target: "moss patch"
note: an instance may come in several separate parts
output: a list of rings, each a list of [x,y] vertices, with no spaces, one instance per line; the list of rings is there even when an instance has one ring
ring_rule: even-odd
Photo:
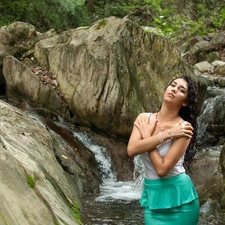
[[[70,205],[71,210],[72,208],[73,214],[75,219],[79,225],[82,225],[80,213],[80,209],[77,203],[74,201],[73,205],[71,202]]]
[[[30,186],[30,187],[34,188],[35,186],[35,182],[31,176],[29,175],[27,175],[27,182]]]
[[[98,22],[97,30],[98,28],[98,30],[102,28],[101,27],[107,26],[106,25],[107,21],[104,19],[102,19],[102,20]]]

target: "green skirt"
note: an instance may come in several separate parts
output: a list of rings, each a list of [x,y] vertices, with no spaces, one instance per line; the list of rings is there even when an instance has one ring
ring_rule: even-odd
[[[144,183],[142,194],[140,201],[141,206],[145,207],[144,214],[145,224],[148,225],[195,225],[198,223],[199,213],[199,206],[198,195],[190,178],[185,172],[176,176],[165,178],[150,180],[145,178]]]

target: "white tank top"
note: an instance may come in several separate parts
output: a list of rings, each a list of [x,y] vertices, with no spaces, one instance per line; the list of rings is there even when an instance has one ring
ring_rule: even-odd
[[[140,159],[141,159],[144,165],[145,169],[145,175],[144,173],[145,178],[151,179],[155,179],[160,178],[157,174],[153,165],[149,157],[147,152],[140,155]],[[183,166],[184,158],[184,154],[179,160],[175,166],[169,171],[165,177],[169,177],[177,175],[181,173],[185,172],[185,168]],[[161,144],[157,146],[158,151],[161,156],[164,157],[168,151],[172,143],[172,141],[173,140],[169,139],[168,140]],[[151,113],[149,116],[149,120],[150,118],[150,117]]]

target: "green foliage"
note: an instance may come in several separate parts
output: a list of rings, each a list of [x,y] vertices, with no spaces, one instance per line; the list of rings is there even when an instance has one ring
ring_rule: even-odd
[[[155,0],[157,1],[151,0],[145,0],[143,4],[149,5],[155,14],[153,21],[151,21],[146,25],[156,27],[159,31],[160,29],[165,36],[172,39],[185,37],[186,38],[190,37],[194,35],[203,35],[209,32],[214,32],[218,29],[225,29],[225,10],[222,6],[222,1],[218,1],[212,8],[213,1],[200,1],[195,3],[197,4],[193,8],[191,12],[183,8],[182,9],[178,8],[179,4],[174,5],[174,1],[169,0],[167,1]],[[195,16],[190,17],[191,13]]]
[[[4,0],[0,4],[0,16],[1,14],[0,22],[0,26],[7,25],[15,21],[20,21],[27,22],[35,26],[38,30],[42,32],[54,28],[59,32],[65,30],[69,28],[76,27],[83,25],[87,25],[89,23],[87,13],[82,1],[74,0],[42,0]]]
[[[156,12],[160,13],[161,9],[162,9],[161,6],[162,1],[160,0],[144,0],[142,4],[143,5],[150,5]]]
[[[214,12],[210,17],[211,20],[213,25],[218,28],[220,29],[224,29],[223,28],[225,25],[225,8],[222,8],[219,10],[219,14],[218,12]]]
[[[23,16],[25,13],[25,12],[28,2],[27,0],[15,1],[11,0],[5,1],[4,0],[0,2],[0,26],[2,26],[10,23],[14,21],[21,20],[22,20]]]
[[[79,6],[75,0],[71,1],[50,0],[46,1],[43,0],[39,1],[35,1],[31,3],[30,4],[26,21],[30,23],[35,25],[40,31],[47,30],[54,28],[58,31],[62,31],[72,27],[76,27],[85,24],[85,11],[80,4]]]
[[[213,32],[219,29],[225,29],[225,10],[223,1],[207,0],[193,0],[191,6],[191,13],[190,10],[190,1],[179,1],[169,0],[165,1],[159,0],[123,0],[125,1],[117,0],[112,1],[108,0],[56,0],[1,0],[0,5],[0,26],[7,25],[15,21],[20,21],[27,22],[34,25],[41,33],[52,28],[59,32],[72,28],[88,25],[93,22],[111,16],[123,17],[137,8],[142,6],[149,7],[152,18],[148,21],[142,20],[146,23],[140,25],[154,27],[161,31],[167,37],[171,38],[183,36],[200,35],[209,32]],[[187,8],[179,6],[183,4],[189,5]]]
[[[91,21],[95,21],[101,19],[105,17],[113,16],[122,17],[123,17],[128,14],[127,13],[133,9],[134,9],[135,5],[131,2],[133,1],[126,0],[121,2],[120,0],[111,1],[107,0],[97,0],[99,1],[95,1],[94,4],[89,4],[88,9],[90,13],[90,19]]]
[[[110,16],[110,15],[119,17],[123,17],[129,12],[134,9],[135,6],[132,5],[128,3],[124,2],[120,3],[116,3],[114,4],[110,7],[109,8],[108,15],[106,16]]]

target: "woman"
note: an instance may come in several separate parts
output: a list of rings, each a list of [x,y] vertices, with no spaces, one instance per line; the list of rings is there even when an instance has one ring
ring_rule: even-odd
[[[162,105],[160,111],[156,113],[141,113],[134,122],[134,126],[130,138],[127,149],[128,155],[131,157],[139,155],[145,167],[145,176],[142,194],[140,203],[144,208],[144,219],[146,225],[197,225],[199,217],[199,205],[198,196],[190,178],[185,172],[189,167],[195,154],[194,143],[196,135],[197,104],[198,104],[197,98],[198,92],[197,86],[187,75],[173,80],[166,89]]]

